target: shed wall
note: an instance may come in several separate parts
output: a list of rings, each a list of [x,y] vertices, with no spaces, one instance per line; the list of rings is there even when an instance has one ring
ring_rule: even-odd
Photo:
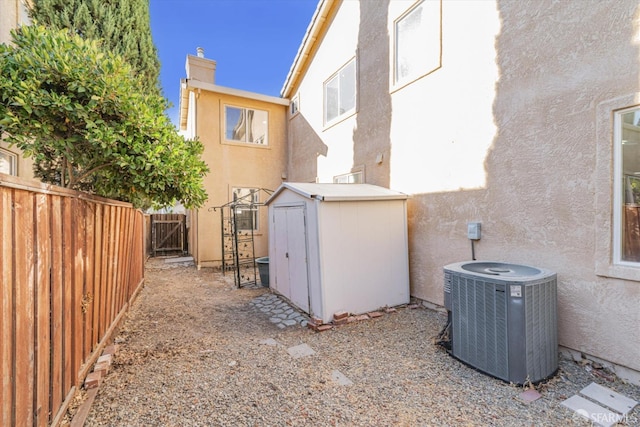
[[[321,256],[320,254],[322,284],[325,301],[323,320],[329,321],[335,312],[344,310],[358,314],[377,309],[384,306],[394,306],[409,302],[409,284],[407,254],[407,239],[405,201],[401,200],[390,201],[332,202],[322,203],[319,207],[319,221],[318,226],[321,242]]]

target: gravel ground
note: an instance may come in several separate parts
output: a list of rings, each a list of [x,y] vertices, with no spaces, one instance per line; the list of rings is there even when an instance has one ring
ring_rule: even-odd
[[[198,271],[192,266],[166,264],[159,258],[147,262],[146,283],[116,338],[119,348],[110,372],[102,383],[85,425],[90,426],[400,426],[590,426],[590,422],[575,415],[560,403],[594,381],[640,402],[640,388],[617,380],[609,381],[595,373],[607,375],[606,371],[561,358],[559,373],[545,384],[536,386],[543,397],[527,405],[519,397],[524,388],[505,383],[469,368],[447,354],[434,340],[447,319],[432,310],[404,308],[376,319],[357,322],[319,333],[298,325],[280,329],[250,302],[269,289],[235,289],[230,275],[224,276],[209,269]],[[286,349],[306,343],[316,354],[294,359]],[[640,406],[636,406],[623,425],[640,425]],[[344,385],[335,380],[337,370],[354,384]]]

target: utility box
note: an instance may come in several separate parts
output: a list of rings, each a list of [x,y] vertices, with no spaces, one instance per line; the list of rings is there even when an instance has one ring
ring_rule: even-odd
[[[326,322],[331,321],[334,313],[341,311],[357,314],[368,312],[383,307],[409,303],[409,284],[406,194],[368,184],[283,183],[266,202],[269,209],[269,229],[270,287],[305,312]]]

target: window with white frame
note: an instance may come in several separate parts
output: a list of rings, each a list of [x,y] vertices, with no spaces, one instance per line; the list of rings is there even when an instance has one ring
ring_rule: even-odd
[[[296,115],[299,111],[299,95],[297,94],[291,99],[290,106],[290,117],[292,117]]]
[[[345,65],[324,83],[324,121],[326,125],[336,121],[341,118],[355,112],[356,104],[356,62],[354,58]]]
[[[441,64],[441,0],[423,0],[409,10],[394,23],[395,56],[394,61],[394,84],[401,85],[409,83],[440,68]]]
[[[17,155],[9,151],[0,148],[0,173],[3,173],[11,175],[17,175]]]
[[[235,204],[235,216],[236,226],[238,230],[258,230],[258,215],[259,189],[255,188],[232,188],[232,199]]]
[[[229,141],[261,145],[268,145],[268,111],[225,105],[225,139]]]
[[[346,183],[350,184],[355,183],[360,184],[358,183],[363,183],[363,171],[354,172],[340,175],[333,177],[333,183]]]
[[[618,112],[614,121],[615,129],[614,133],[616,141],[614,153],[616,178],[614,188],[614,198],[616,211],[615,232],[614,261],[621,263],[640,263],[640,108]]]

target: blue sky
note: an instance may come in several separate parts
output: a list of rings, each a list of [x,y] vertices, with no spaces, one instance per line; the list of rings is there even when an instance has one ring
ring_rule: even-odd
[[[177,124],[180,79],[185,78],[185,60],[187,54],[195,55],[197,46],[204,48],[205,56],[216,61],[216,84],[278,97],[282,86],[319,0],[150,0],[150,15],[151,29],[161,64],[160,79],[164,94],[173,105],[168,113],[173,122]]]

